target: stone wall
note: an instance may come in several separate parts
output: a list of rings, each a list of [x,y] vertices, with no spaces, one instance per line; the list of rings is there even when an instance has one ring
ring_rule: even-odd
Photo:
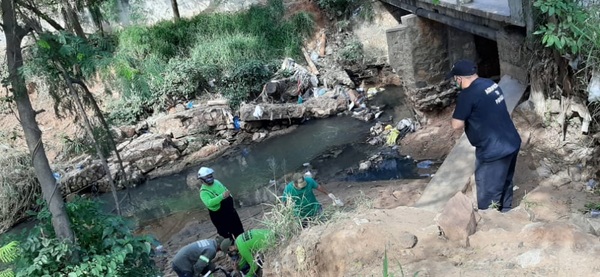
[[[529,76],[527,68],[530,55],[525,45],[526,42],[524,33],[516,29],[509,29],[505,28],[497,33],[498,55],[500,63],[500,70],[502,75],[509,75],[520,81],[521,83],[526,84],[529,82]]]
[[[406,88],[410,90],[417,88],[421,88],[436,84],[443,80],[445,74],[449,68],[447,48],[447,36],[446,27],[442,24],[411,14],[401,17],[401,23],[399,27],[387,30],[386,34],[388,41],[388,51],[390,65],[398,72]]]

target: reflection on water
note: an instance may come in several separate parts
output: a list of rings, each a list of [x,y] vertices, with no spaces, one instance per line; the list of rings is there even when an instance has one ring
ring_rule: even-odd
[[[231,154],[186,170],[181,173],[155,179],[130,190],[130,201],[123,207],[125,214],[130,215],[142,222],[179,212],[205,208],[199,198],[199,190],[188,188],[185,178],[189,175],[195,176],[197,169],[201,166],[208,166],[215,170],[214,176],[230,189],[238,204],[249,205],[269,200],[274,196],[267,188],[270,180],[276,180],[288,173],[301,170],[308,161],[318,172],[318,181],[325,181],[347,168],[358,165],[361,160],[365,160],[374,148],[364,143],[370,128],[375,122],[368,123],[349,117],[332,117],[327,119],[311,120],[304,123],[291,133],[276,137],[254,145],[240,146]],[[382,168],[380,173],[374,173],[371,177],[358,175],[348,179],[358,181],[378,179],[412,178],[414,163],[397,159],[394,164],[386,165]],[[389,88],[372,99],[379,105],[386,104],[388,108],[386,118],[393,116],[395,121],[400,120],[397,110],[408,110],[400,105],[401,91]],[[102,196],[109,205],[113,202],[108,194]],[[405,117],[406,111],[400,117]],[[121,191],[121,198],[125,192]]]
[[[130,193],[132,205],[125,205],[128,214],[134,214],[138,220],[143,221],[155,218],[179,211],[202,208],[198,191],[190,189],[186,183],[186,177],[190,174],[195,176],[197,169],[201,166],[208,166],[215,170],[215,178],[219,180],[230,189],[236,200],[248,204],[254,203],[271,196],[268,191],[259,189],[267,186],[270,180],[277,179],[287,173],[300,170],[305,162],[309,162],[330,149],[335,148],[346,148],[350,145],[363,142],[368,134],[368,129],[372,125],[349,117],[334,117],[326,119],[309,121],[301,125],[292,133],[276,137],[254,145],[239,147],[234,153],[186,170],[181,173],[151,180],[136,188],[130,189]],[[347,166],[356,165],[360,160],[365,158],[366,154],[354,149],[351,155],[344,155],[342,165]],[[317,163],[319,167],[327,165]],[[107,199],[107,203],[113,202]]]

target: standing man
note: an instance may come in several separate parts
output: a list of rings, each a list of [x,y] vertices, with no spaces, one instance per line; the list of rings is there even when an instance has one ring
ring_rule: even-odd
[[[259,253],[272,245],[275,238],[273,231],[265,229],[252,229],[237,237],[234,244],[232,246],[232,241],[228,239],[224,240],[221,246],[221,250],[227,254],[234,262],[236,271],[240,271],[247,277],[261,276],[262,260],[255,258]]]
[[[295,174],[293,177],[293,181],[287,184],[284,190],[282,200],[285,203],[291,202],[294,203],[294,215],[302,219],[302,223],[303,227],[307,227],[308,219],[317,217],[322,211],[322,206],[318,201],[313,191],[315,189],[327,195],[338,205],[343,205],[341,201],[334,196],[333,194],[328,192],[324,187],[320,185],[312,178],[305,175]]]
[[[476,149],[476,160],[475,179],[476,183],[478,208],[483,210],[492,207],[504,212],[509,211],[512,205],[513,191],[513,179],[516,162],[521,143],[521,139],[508,112],[501,88],[492,80],[481,78],[477,75],[477,67],[472,61],[460,60],[454,64],[447,78],[454,78],[455,84],[460,91],[456,101],[456,105],[451,124],[456,131],[464,128],[466,135],[470,142]]]
[[[214,169],[206,167],[201,167],[198,172],[198,179],[202,181],[203,183],[200,190],[200,197],[202,201],[206,206],[208,208],[211,221],[216,228],[219,235],[225,238],[229,238],[233,239],[244,232],[243,225],[235,208],[233,199],[228,189],[219,181],[213,178]]]
[[[209,270],[213,271],[215,267],[211,261],[215,258],[216,254],[220,250],[224,240],[223,237],[218,236],[214,239],[200,240],[189,244],[179,250],[172,260],[172,268],[179,277],[193,277],[200,276],[207,273]]]

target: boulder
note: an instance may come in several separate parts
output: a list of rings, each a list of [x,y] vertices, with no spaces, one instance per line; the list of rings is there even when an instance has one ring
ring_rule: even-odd
[[[475,233],[477,225],[477,219],[476,212],[473,206],[472,200],[463,193],[459,192],[447,202],[443,210],[435,220],[446,238],[456,241],[465,242],[469,236]]]
[[[179,138],[204,132],[209,128],[226,129],[233,129],[233,117],[230,108],[225,105],[212,105],[208,106],[200,106],[185,110],[180,111],[167,115],[163,115],[154,119],[153,131],[160,134],[169,135],[173,136],[173,138]]]
[[[301,119],[305,117],[306,110],[306,106],[302,104],[295,104],[290,103],[282,104],[274,104],[263,103],[259,104],[242,104],[240,108],[240,119],[243,121],[258,121],[269,120],[269,121],[285,119]]]
[[[177,159],[180,157],[180,152],[172,141],[170,137],[159,134],[152,134],[148,133],[140,136],[123,147],[122,146],[121,157],[123,161],[133,164],[145,174],[155,168]]]

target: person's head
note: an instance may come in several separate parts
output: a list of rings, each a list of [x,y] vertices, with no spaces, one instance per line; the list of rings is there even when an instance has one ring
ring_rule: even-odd
[[[220,250],[225,254],[235,261],[239,260],[239,253],[237,248],[235,244],[231,239],[228,238],[223,240],[220,244]]]
[[[464,89],[470,86],[473,81],[478,78],[477,71],[477,65],[471,61],[467,60],[460,60],[453,64],[451,71],[446,75],[447,79],[453,78],[455,83],[456,87],[460,89]]]
[[[305,179],[303,175],[299,173],[297,173],[292,176],[292,180],[293,184],[296,189],[301,189],[305,188],[307,184]]]
[[[198,172],[197,177],[200,180],[204,183],[208,185],[212,185],[214,181],[213,175],[214,171],[213,169],[206,167],[201,167]]]

